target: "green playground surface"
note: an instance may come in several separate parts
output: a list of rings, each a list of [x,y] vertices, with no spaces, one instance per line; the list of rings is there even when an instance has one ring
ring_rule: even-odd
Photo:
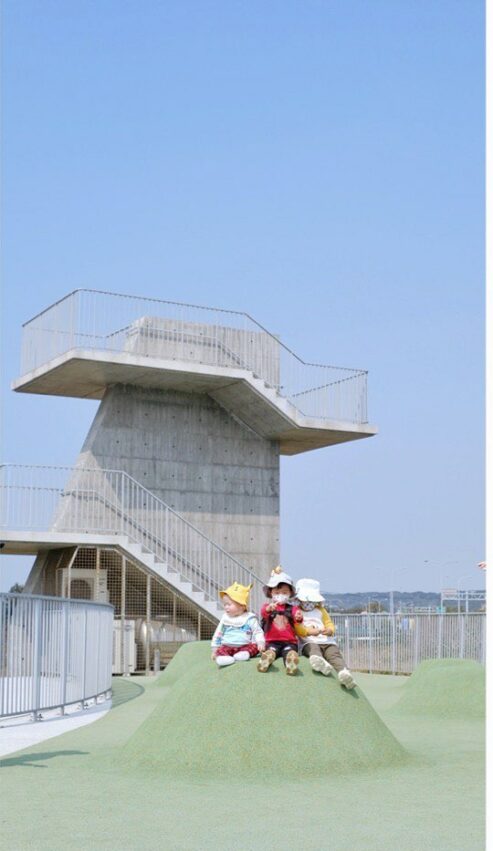
[[[251,851],[288,846],[323,849],[379,851],[481,851],[484,847],[484,668],[473,661],[446,660],[422,663],[411,677],[357,674],[358,688],[349,693],[333,678],[313,673],[303,658],[298,676],[287,677],[278,661],[267,674],[259,674],[251,661],[219,670],[211,661],[208,642],[185,645],[162,674],[155,678],[114,679],[114,708],[98,721],[2,759],[2,846],[12,851],[31,849],[165,849],[169,851]]]

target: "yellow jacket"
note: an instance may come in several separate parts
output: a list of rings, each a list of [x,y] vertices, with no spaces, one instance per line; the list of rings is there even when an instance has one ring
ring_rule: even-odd
[[[320,605],[315,607],[320,611],[324,630],[329,627],[330,631],[329,635],[334,635],[335,631],[335,627],[328,613],[325,608]],[[308,638],[309,633],[305,626],[303,622],[297,623],[295,621],[295,633],[302,639]],[[305,613],[309,616],[310,614],[309,612]]]

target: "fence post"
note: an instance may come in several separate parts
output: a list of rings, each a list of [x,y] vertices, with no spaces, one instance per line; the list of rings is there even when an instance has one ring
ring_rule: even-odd
[[[415,637],[414,660],[414,668],[418,667],[420,656],[419,650],[420,648],[420,625],[421,621],[419,616],[414,618],[415,626]]]
[[[443,631],[443,621],[444,615],[442,611],[439,616],[438,630],[437,653],[437,658],[440,659],[442,658],[442,653]]]
[[[349,623],[349,619],[347,616],[345,619],[345,631],[346,643],[345,654],[346,661],[348,666],[351,667],[351,655],[350,640]]]
[[[61,696],[62,700],[62,707],[61,714],[65,714],[65,706],[67,702],[67,686],[68,664],[68,610],[70,604],[62,602],[62,638],[63,654],[61,667],[62,679],[62,692]]]
[[[120,643],[120,658],[123,677],[127,675],[126,652],[125,632],[126,612],[126,559],[122,554],[121,577],[121,597],[120,610],[121,620]]]
[[[82,707],[85,708],[84,703],[86,696],[86,679],[87,657],[87,609],[85,606],[84,613],[84,636],[82,644],[83,650],[83,674],[82,683],[83,687],[82,702]]]
[[[372,619],[372,615],[369,611],[368,616],[368,632],[369,654],[369,673],[373,673],[373,636]]]
[[[464,642],[465,644],[464,625],[465,618],[464,614],[459,616],[460,626],[459,649],[459,658],[462,659],[464,658]]]
[[[396,673],[396,614],[390,615],[391,621],[392,648],[392,674],[395,675]]]
[[[41,664],[42,642],[42,601],[36,599],[34,609],[34,636],[35,636],[33,660],[34,696],[33,720],[36,721],[40,720],[39,715],[41,692]]]
[[[151,577],[149,573],[146,578],[146,633],[145,656],[145,670],[146,676],[150,676],[150,631],[151,609]]]

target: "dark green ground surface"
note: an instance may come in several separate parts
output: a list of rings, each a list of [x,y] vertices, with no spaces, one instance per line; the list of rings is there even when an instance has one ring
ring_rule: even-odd
[[[410,678],[358,675],[358,694],[346,693],[333,679],[314,674],[304,664],[301,677],[287,678],[281,669],[260,676],[251,662],[218,671],[208,658],[209,649],[204,643],[184,647],[164,674],[155,680],[115,680],[114,708],[101,720],[2,760],[2,849],[140,849],[246,851],[285,847],[398,851],[480,851],[484,848],[483,721],[478,715],[482,707],[483,671],[473,663],[427,663]],[[428,699],[439,689],[441,698]],[[455,699],[458,707],[446,714]]]

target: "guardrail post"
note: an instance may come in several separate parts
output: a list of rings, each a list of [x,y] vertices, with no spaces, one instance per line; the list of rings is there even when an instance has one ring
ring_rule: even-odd
[[[348,666],[351,667],[351,656],[350,639],[349,622],[349,618],[345,617],[345,634],[346,642],[345,655],[346,661]]]
[[[465,642],[464,625],[465,619],[464,615],[459,615],[460,627],[459,651],[459,658],[462,659],[464,658]]]
[[[373,673],[373,636],[372,619],[372,615],[369,611],[368,616],[368,632],[369,654],[369,673]]]

